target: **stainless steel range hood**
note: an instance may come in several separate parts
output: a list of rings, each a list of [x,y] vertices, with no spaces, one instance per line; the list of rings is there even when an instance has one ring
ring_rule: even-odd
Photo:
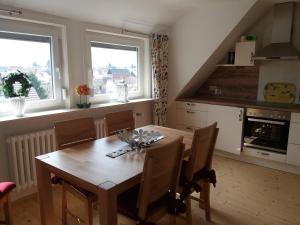
[[[255,60],[273,60],[277,59],[286,60],[295,60],[299,59],[299,54],[297,50],[292,43],[292,38],[294,18],[294,14],[295,4],[294,2],[289,2],[285,3],[275,4],[274,9],[274,14],[272,34],[271,44],[265,47],[260,51],[255,54],[253,58]]]

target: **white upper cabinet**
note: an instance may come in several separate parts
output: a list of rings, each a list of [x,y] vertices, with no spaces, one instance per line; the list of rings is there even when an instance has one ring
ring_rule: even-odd
[[[242,142],[243,118],[244,118],[244,109],[242,108],[224,106],[214,105],[208,105],[208,125],[213,124],[211,123],[218,122],[219,133],[217,138],[216,149],[222,150],[228,152],[236,154],[240,154],[241,150]]]
[[[253,66],[254,64],[253,55],[254,57],[256,46],[256,42],[254,41],[247,41],[243,42],[240,42],[236,43],[235,52],[235,66]]]

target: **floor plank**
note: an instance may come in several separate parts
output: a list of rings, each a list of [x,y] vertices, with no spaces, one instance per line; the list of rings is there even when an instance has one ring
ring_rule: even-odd
[[[216,188],[212,188],[211,194],[212,222],[206,222],[204,219],[204,212],[200,210],[196,202],[192,202],[193,220],[193,224],[201,224],[206,225],[210,224],[223,225],[300,225],[300,176],[237,161],[217,156],[214,159],[214,167],[216,171],[218,180]],[[15,221],[15,225],[40,225],[39,210],[38,200],[36,195],[18,201],[13,204],[13,215]],[[59,187],[54,189],[55,212],[57,216],[57,221],[60,221],[60,201],[61,191]],[[80,215],[83,215],[82,205],[75,199],[69,198],[71,209]],[[123,217],[119,217],[119,224],[127,225],[128,223]],[[168,218],[164,218],[157,224],[162,225],[168,224]],[[186,224],[182,219],[178,219],[176,224],[183,225]],[[72,218],[68,218],[70,225],[77,224]],[[97,224],[97,212],[95,209],[94,216],[95,225]]]

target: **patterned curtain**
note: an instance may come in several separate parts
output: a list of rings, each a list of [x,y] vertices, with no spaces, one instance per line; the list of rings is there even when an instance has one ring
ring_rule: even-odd
[[[154,114],[153,116],[155,125],[166,126],[167,106],[167,97],[168,89],[167,91],[168,79],[168,36],[160,34],[153,34],[151,42],[152,48],[151,47],[152,65],[152,76],[153,88],[154,108]]]

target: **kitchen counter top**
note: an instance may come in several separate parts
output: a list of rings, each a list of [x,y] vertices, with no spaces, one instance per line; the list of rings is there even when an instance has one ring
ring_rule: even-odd
[[[195,102],[209,104],[240,107],[250,108],[254,108],[271,110],[284,111],[300,113],[300,104],[286,104],[274,103],[260,102],[243,100],[235,99],[222,98],[212,97],[193,97],[189,98],[183,98],[176,100],[178,101]]]

